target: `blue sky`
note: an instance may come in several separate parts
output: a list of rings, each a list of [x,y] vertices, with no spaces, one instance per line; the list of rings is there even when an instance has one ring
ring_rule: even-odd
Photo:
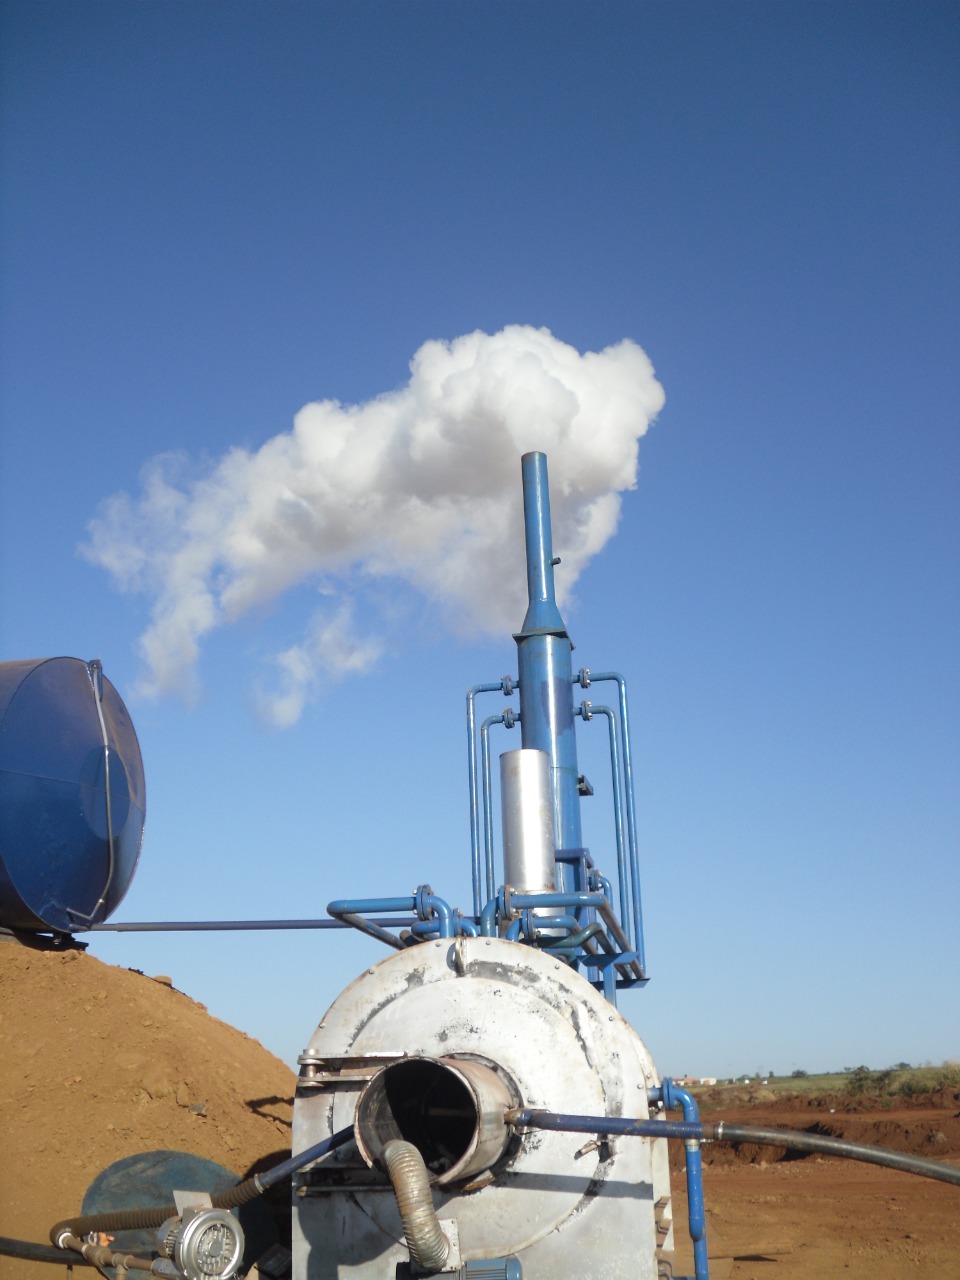
[[[147,828],[140,868],[117,920],[318,916],[334,896],[408,893],[422,880],[465,909],[470,900],[463,691],[516,668],[509,628],[490,634],[414,580],[361,565],[336,577],[313,572],[204,634],[183,690],[148,699],[138,646],[159,600],[156,583],[128,592],[80,551],[114,494],[139,502],[142,469],[162,454],[182,491],[197,495],[228,454],[286,436],[304,404],[333,399],[350,406],[405,389],[423,343],[531,325],[582,354],[632,340],[649,355],[667,402],[640,442],[637,487],[623,495],[618,531],[584,567],[564,611],[582,663],[628,675],[636,741],[650,986],[621,1002],[664,1072],[718,1074],[960,1057],[954,994],[960,984],[958,809],[958,164],[958,10],[941,3],[353,3],[2,3],[2,416],[0,657],[99,656],[134,716],[147,771]],[[107,961],[161,974],[292,1063],[333,995],[379,952],[359,937],[298,935],[97,936],[90,951]],[[258,691],[331,593],[345,597],[371,661],[311,689],[297,721],[281,731],[258,714]],[[586,819],[595,858],[612,861],[599,800]],[[165,534],[145,525],[140,544],[165,555]]]

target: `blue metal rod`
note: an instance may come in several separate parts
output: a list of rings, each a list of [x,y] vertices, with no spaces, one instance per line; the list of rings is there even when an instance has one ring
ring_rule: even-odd
[[[488,900],[495,894],[495,876],[492,813],[492,788],[489,743],[489,730],[494,724],[503,724],[505,716],[501,715],[487,717],[482,723],[480,732],[484,831],[486,878],[486,895]]]
[[[537,907],[559,907],[568,906],[600,908],[605,900],[601,892],[559,892],[529,893],[510,892],[510,903],[514,908]]]
[[[703,1138],[705,1126],[658,1119],[592,1116],[551,1112],[532,1108],[516,1108],[506,1112],[504,1117],[508,1124],[518,1128],[536,1128],[554,1131],[592,1133],[606,1136],[626,1136],[688,1138]]]
[[[626,683],[624,677],[617,671],[595,673],[582,673],[589,683],[616,682],[618,687],[621,737],[625,780],[627,829],[631,868],[634,915],[634,941],[638,952],[640,966],[646,976],[645,950],[642,917],[642,896],[640,876],[634,776],[633,771]]]
[[[629,871],[624,836],[623,796],[621,787],[619,754],[617,744],[616,717],[611,707],[584,702],[579,711],[585,722],[596,715],[603,715],[608,721],[609,746],[614,810],[621,922],[625,934],[634,945],[635,939],[631,934],[632,919]]]
[[[346,913],[378,913],[405,910],[411,911],[416,909],[416,900],[415,895],[401,897],[379,898],[348,900],[336,900],[328,904],[327,909],[332,916],[341,916]]]
[[[292,1156],[285,1161],[273,1167],[264,1173],[255,1175],[253,1180],[261,1193],[282,1180],[332,1151],[352,1140],[354,1136],[354,1127],[351,1125],[316,1144]]]
[[[198,931],[244,931],[342,929],[353,927],[350,923],[337,919],[315,919],[232,921],[123,922],[95,924],[70,931],[79,933],[96,932],[175,932]],[[408,927],[415,922],[416,917],[399,917],[383,920],[382,924],[394,927]]]
[[[473,915],[479,916],[482,905],[481,877],[482,873],[479,825],[479,807],[476,754],[475,697],[481,693],[504,691],[510,677],[503,677],[499,684],[487,683],[477,685],[468,690],[466,697],[467,715],[469,790],[470,804],[471,860],[473,888]]]

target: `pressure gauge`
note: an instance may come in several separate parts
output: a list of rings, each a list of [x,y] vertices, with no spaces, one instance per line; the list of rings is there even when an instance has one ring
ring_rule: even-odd
[[[181,1218],[172,1219],[160,1229],[161,1251],[173,1261],[186,1280],[229,1280],[238,1270],[244,1250],[244,1236],[238,1220],[229,1211],[215,1208],[186,1210]]]

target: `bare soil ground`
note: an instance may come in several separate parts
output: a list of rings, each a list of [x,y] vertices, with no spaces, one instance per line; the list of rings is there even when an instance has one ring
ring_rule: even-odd
[[[58,1220],[79,1212],[84,1192],[100,1171],[122,1157],[149,1150],[177,1150],[199,1155],[244,1176],[255,1166],[274,1164],[289,1154],[294,1073],[253,1039],[210,1016],[204,1008],[162,980],[107,965],[77,950],[58,953],[35,950],[6,940],[0,949],[0,1235],[48,1243],[48,1230]],[[58,1275],[57,1268],[0,1257],[0,1280],[37,1280]]]
[[[150,1149],[175,1149],[206,1157],[242,1176],[281,1160],[288,1152],[294,1073],[255,1041],[217,1020],[166,981],[106,965],[86,954],[36,951],[14,942],[0,942],[0,1235],[45,1242],[52,1222],[79,1211],[83,1193],[101,1169],[123,1157]],[[794,1158],[769,1147],[704,1147],[709,1254],[713,1280],[818,1280],[839,1275],[857,1280],[903,1280],[908,1277],[960,1280],[960,1190],[935,1181],[833,1158]],[[772,1100],[741,1094],[704,1099],[707,1114],[733,1122],[810,1128],[960,1164],[960,1093],[948,1089],[905,1105],[880,1099],[808,1098]],[[693,1274],[692,1257],[685,1238],[683,1148],[677,1147],[675,1177],[678,1273]],[[0,1257],[0,1280],[42,1280],[57,1268]]]
[[[813,1280],[840,1275],[855,1280],[902,1280],[910,1276],[960,1280],[960,1188],[917,1176],[833,1157],[801,1156],[775,1148],[745,1144],[738,1148],[707,1144],[703,1148],[707,1234],[712,1280]],[[905,1105],[887,1098],[803,1097],[716,1107],[717,1098],[706,1100],[705,1118],[759,1126],[804,1129],[960,1165],[960,1091],[943,1090]],[[676,1223],[683,1221],[686,1210],[682,1149],[677,1148],[674,1184]],[[678,1271],[692,1274],[692,1252],[679,1231]]]

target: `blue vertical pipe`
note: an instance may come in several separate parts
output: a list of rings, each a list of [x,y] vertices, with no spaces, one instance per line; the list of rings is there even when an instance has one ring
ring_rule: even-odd
[[[593,704],[585,700],[579,708],[579,713],[586,722],[597,715],[604,716],[608,722],[609,751],[611,766],[611,781],[615,823],[620,911],[620,920],[624,933],[634,947],[635,940],[631,933],[633,923],[629,909],[633,899],[631,893],[631,879],[624,837],[624,809],[621,785],[620,766],[618,749],[616,717],[611,707]],[[607,892],[608,899],[612,902],[612,896]]]
[[[623,676],[617,672],[592,673],[585,670],[580,673],[579,682],[583,687],[606,681],[614,681],[618,684],[620,717],[620,726],[623,755],[628,843],[629,844],[634,918],[634,940],[641,969],[646,974],[645,952],[642,913],[642,898],[640,878],[635,791],[632,762],[626,683]]]
[[[546,455],[537,451],[522,456],[522,472],[528,593],[529,603],[521,631],[514,636],[518,649],[522,747],[545,750],[550,757],[557,848],[566,849],[582,847],[572,680],[571,644],[556,602]],[[570,891],[573,887],[573,868],[558,862],[558,891]]]
[[[486,899],[482,898],[482,873],[479,818],[479,804],[476,753],[475,700],[478,693],[504,691],[508,697],[513,688],[509,676],[504,676],[499,683],[487,683],[476,685],[469,689],[466,696],[467,720],[469,789],[473,895],[473,905],[474,915],[479,918],[484,900],[489,900],[493,893],[492,888],[487,890]]]
[[[702,1173],[702,1160],[699,1139],[689,1138],[685,1140],[685,1153],[689,1231],[693,1247],[695,1268],[695,1280],[709,1280],[709,1268],[706,1237],[706,1228]],[[668,1110],[677,1107],[682,1108],[684,1122],[698,1124],[700,1120],[697,1103],[691,1094],[668,1078],[663,1078],[660,1090],[650,1090],[650,1100],[661,1100]]]
[[[486,898],[489,902],[496,894],[496,887],[492,806],[492,785],[489,740],[489,730],[493,725],[505,723],[505,714],[488,716],[482,723],[480,732],[481,746],[481,765],[484,841],[486,884]]]

